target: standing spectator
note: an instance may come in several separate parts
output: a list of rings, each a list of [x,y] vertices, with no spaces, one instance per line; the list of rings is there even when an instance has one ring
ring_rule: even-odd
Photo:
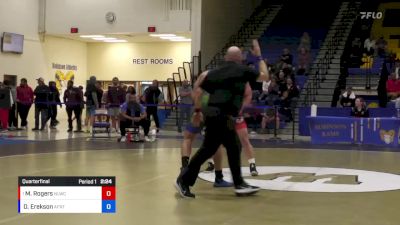
[[[376,42],[372,37],[373,36],[369,37],[364,41],[364,52],[369,56],[373,56],[374,54]]]
[[[44,79],[43,78],[39,78],[38,80],[37,78],[38,84],[34,91],[35,99],[35,127],[31,130],[34,131],[38,131],[39,129],[39,119],[40,121],[40,130],[42,131],[45,129],[46,123],[48,117],[49,105],[49,96],[50,90],[48,86],[44,83]],[[40,115],[40,120],[39,118]]]
[[[77,130],[74,132],[82,132],[82,127],[81,129],[82,123],[81,119],[83,100],[83,95],[82,91],[78,88],[73,86],[73,82],[71,79],[67,84],[67,89],[65,90],[63,100],[66,106],[66,110],[68,117],[68,132],[72,132],[73,128],[72,121],[73,121],[72,117],[72,113],[74,113],[77,123]]]
[[[57,119],[57,113],[58,115],[57,106],[58,104],[62,109],[62,105],[60,99],[60,94],[56,86],[56,82],[52,81],[50,81],[49,84],[50,93],[49,94],[49,101],[50,105],[49,106],[49,110],[48,119],[51,119],[50,124],[50,128],[54,130],[59,123],[59,122]]]
[[[13,131],[17,129],[18,127],[18,120],[16,108],[16,88],[11,85],[10,81],[6,80],[3,83],[5,87],[6,88],[10,90],[11,95],[12,99],[12,103],[9,111],[8,124],[8,130]]]
[[[94,121],[95,110],[99,108],[99,104],[97,94],[98,92],[96,86],[96,78],[95,76],[91,76],[88,83],[84,96],[86,97],[86,118],[85,120],[86,130],[89,131],[89,127],[93,125]]]
[[[21,126],[20,128],[24,130],[27,129],[27,119],[29,111],[33,102],[34,96],[32,88],[27,84],[27,79],[23,78],[22,78],[20,82],[20,86],[18,87],[17,88],[17,110],[19,115],[21,119]]]
[[[304,32],[301,38],[300,39],[300,43],[298,49],[304,48],[308,51],[312,50],[311,49],[311,38],[307,32]]]
[[[112,81],[113,82],[112,86],[109,86],[107,94],[108,112],[109,116],[111,117],[112,123],[112,127],[116,133],[117,131],[118,133],[117,127],[117,123],[120,112],[120,107],[125,101],[126,95],[126,91],[124,91],[120,84],[118,77],[114,77]]]
[[[124,92],[127,93],[128,91],[128,86],[124,84],[122,85],[121,85]]]
[[[306,48],[302,47],[303,48],[300,48],[298,56],[298,68],[297,75],[303,75],[307,72],[310,61],[310,55]]]
[[[97,81],[96,84],[97,97],[98,101],[97,99],[98,103],[98,108],[101,108],[102,106],[102,100],[104,92],[102,88],[102,85],[100,81]]]
[[[340,103],[342,106],[343,107],[353,107],[355,106],[355,102],[356,96],[351,87],[348,87],[345,92],[341,95]]]
[[[362,98],[358,97],[355,101],[355,107],[352,108],[351,115],[353,117],[361,117],[368,118],[369,116],[369,111],[366,106],[365,102]]]
[[[146,108],[147,118],[150,122],[150,116],[153,116],[154,121],[156,125],[157,131],[158,134],[160,126],[159,122],[158,113],[158,108],[157,106],[161,98],[161,92],[159,89],[159,85],[157,80],[153,80],[152,85],[146,89],[144,94],[145,98],[145,103],[147,104]]]
[[[10,90],[1,82],[0,83],[0,124],[1,122],[0,132],[7,132],[8,128],[8,121],[9,113],[11,106],[13,103],[13,98],[12,98]]]
[[[377,52],[378,56],[382,58],[386,56],[387,41],[381,36],[376,42],[376,44]]]
[[[181,133],[182,131],[183,120],[185,119],[188,122],[190,118],[191,114],[191,110],[193,102],[191,95],[192,91],[192,89],[190,85],[189,84],[188,80],[184,79],[182,87],[181,86],[179,90],[179,94],[181,98],[180,106],[180,110],[178,128],[178,132]]]
[[[393,100],[399,97],[400,97],[400,80],[396,79],[396,75],[393,71],[390,76],[390,79],[387,80],[386,85],[386,89],[389,100]]]
[[[130,100],[129,99],[129,95],[135,95],[136,97],[136,90],[133,86],[129,86],[127,90],[126,97],[126,101]]]

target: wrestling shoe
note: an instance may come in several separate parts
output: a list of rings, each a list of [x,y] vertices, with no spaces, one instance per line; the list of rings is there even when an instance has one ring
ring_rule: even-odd
[[[250,166],[250,172],[252,176],[258,176],[258,170],[257,172],[255,163],[251,163]]]
[[[190,190],[189,186],[186,185],[182,183],[182,181],[178,178],[175,183],[174,185],[180,195],[184,198],[195,198],[195,196],[194,194],[190,192]]]

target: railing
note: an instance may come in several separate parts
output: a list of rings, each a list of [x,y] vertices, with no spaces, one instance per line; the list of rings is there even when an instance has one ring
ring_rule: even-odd
[[[343,15],[339,25],[336,26],[332,37],[328,40],[326,45],[323,49],[326,51],[323,57],[318,60],[314,65],[315,73],[309,79],[306,86],[305,91],[306,91],[304,100],[303,105],[307,106],[316,100],[316,95],[318,95],[318,90],[321,86],[320,84],[326,80],[326,77],[329,73],[330,65],[337,51],[341,41],[342,41],[343,35],[346,31],[347,27],[346,23],[347,23],[353,19],[355,15],[353,7],[355,6],[350,5],[343,11],[342,15]]]
[[[223,59],[225,53],[227,49],[231,46],[240,46],[244,45],[255,32],[259,26],[266,18],[266,17],[275,15],[268,10],[264,11],[265,7],[263,3],[257,7],[249,18],[245,20],[237,33],[233,35],[229,38],[227,43],[220,51],[215,54],[210,63],[205,66],[206,69],[211,69],[216,67]],[[268,12],[264,14],[263,12]]]

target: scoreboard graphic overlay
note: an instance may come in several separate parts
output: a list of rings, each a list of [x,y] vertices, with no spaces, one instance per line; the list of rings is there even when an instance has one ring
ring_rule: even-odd
[[[55,177],[18,177],[18,213],[116,213],[116,177],[63,177],[57,176]]]

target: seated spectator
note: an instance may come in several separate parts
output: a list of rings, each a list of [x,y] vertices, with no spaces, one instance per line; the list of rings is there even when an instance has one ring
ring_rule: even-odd
[[[372,36],[368,38],[364,41],[364,52],[369,56],[370,56],[374,55],[376,42],[372,37]]]
[[[354,92],[353,92],[351,87],[348,87],[345,92],[341,95],[340,103],[342,106],[343,107],[353,107],[355,106],[355,102],[356,96]]]
[[[305,48],[308,51],[312,50],[311,49],[311,38],[307,32],[304,32],[301,38],[300,39],[300,43],[298,49],[299,51],[301,48]]]
[[[290,99],[289,98],[289,93],[288,91],[284,91],[281,97],[280,102],[279,108],[279,112],[283,117],[283,119],[287,122],[289,122],[293,120],[292,112],[291,108],[291,104],[292,104]]]
[[[376,47],[378,56],[382,58],[386,56],[387,42],[382,36],[376,41]]]
[[[293,69],[292,65],[285,63],[283,63],[282,66],[282,70],[285,75],[285,77],[289,77],[293,79],[294,79],[294,76]]]
[[[364,101],[362,98],[358,97],[355,101],[355,107],[352,108],[351,115],[353,117],[361,117],[368,118],[369,116],[369,110],[368,110]]]
[[[251,134],[256,134],[257,127],[258,127],[260,123],[261,125],[262,117],[260,114],[252,112],[253,113],[246,112],[248,113],[244,113],[243,116],[245,120],[249,127],[249,128],[251,127],[252,129]]]
[[[266,108],[264,113],[262,115],[261,130],[262,128],[261,133],[266,133],[267,130],[266,130],[269,124],[274,124],[275,128],[278,129],[279,129],[280,122],[279,113],[274,111],[276,110],[273,108]]]
[[[280,70],[277,75],[276,82],[279,89],[279,92],[280,96],[281,94],[284,90],[286,87],[286,80],[285,75],[283,71],[284,70]]]
[[[265,100],[266,104],[269,105],[274,105],[279,99],[279,87],[277,84],[275,79],[274,78],[270,80],[269,84],[266,88],[266,90],[265,90],[263,85],[263,92],[260,97],[259,100],[261,101]]]
[[[293,56],[290,52],[288,48],[284,48],[283,50],[283,54],[281,55],[280,60],[282,64],[285,63],[291,65],[293,64]]]
[[[361,58],[362,66],[361,64],[360,68],[365,69],[373,68],[372,67],[373,63],[373,59],[370,55],[369,57],[366,53],[363,53],[363,57]]]
[[[296,86],[291,78],[287,78],[286,81],[286,86],[284,91],[287,91],[288,93],[288,97],[291,101],[292,100],[296,98],[298,98],[300,93],[298,88],[297,85]]]
[[[145,110],[144,106],[138,103],[136,95],[129,95],[129,100],[121,105],[120,120],[120,127],[121,137],[120,141],[122,142],[126,141],[126,128],[131,128],[135,126],[140,126],[143,128],[145,136],[145,141],[151,141],[150,137],[149,139],[150,122],[147,118],[146,110]]]
[[[308,68],[310,61],[310,55],[306,48],[302,47],[303,48],[300,48],[298,56],[298,68],[297,75],[304,75],[308,69]]]
[[[390,80],[389,78],[386,84],[386,89],[388,96],[389,100],[393,100],[399,97],[400,97],[400,80],[396,79],[396,75],[393,71],[390,76]]]

